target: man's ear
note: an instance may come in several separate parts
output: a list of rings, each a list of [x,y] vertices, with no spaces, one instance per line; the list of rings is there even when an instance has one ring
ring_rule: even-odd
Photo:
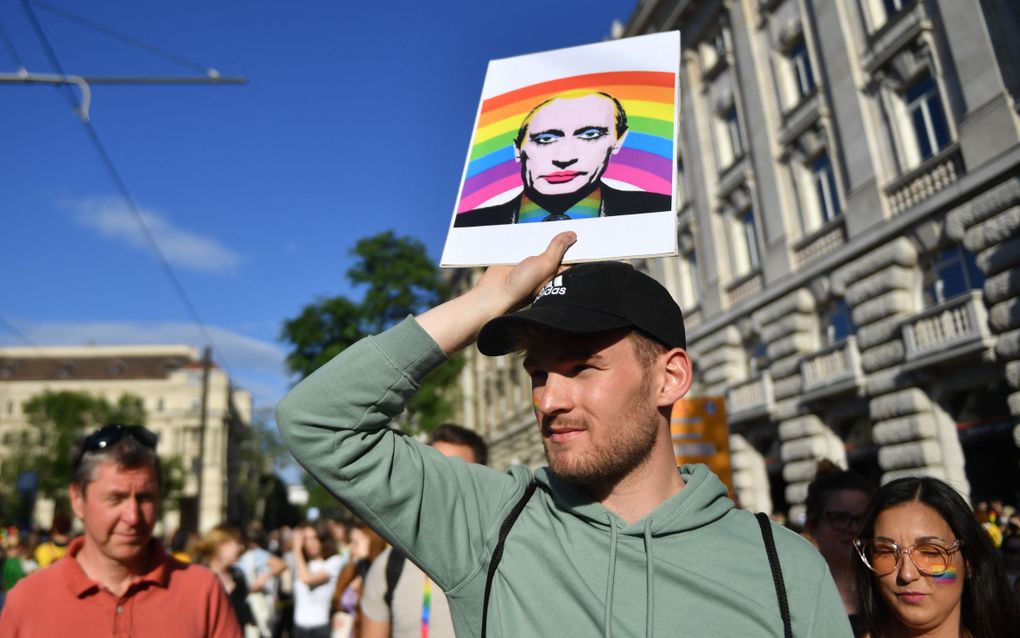
[[[683,348],[674,348],[659,356],[662,373],[662,380],[657,403],[660,407],[670,406],[687,394],[692,384],[692,367],[690,357]]]
[[[616,154],[620,151],[624,144],[626,138],[629,132],[629,129],[625,131],[619,136],[613,146],[612,154]]]
[[[72,508],[76,516],[80,519],[84,520],[83,516],[85,495],[76,483],[72,483],[69,487],[69,492]]]
[[[515,144],[513,147],[514,149],[514,156],[515,162],[520,163],[522,155],[522,149]]]

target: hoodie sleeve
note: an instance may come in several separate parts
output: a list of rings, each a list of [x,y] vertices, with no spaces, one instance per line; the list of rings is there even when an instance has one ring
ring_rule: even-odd
[[[387,331],[357,342],[293,388],[277,406],[277,422],[284,440],[298,462],[319,482],[387,540],[421,566],[443,589],[451,589],[471,574],[482,561],[486,542],[511,502],[526,487],[523,475],[505,474],[444,455],[387,426],[418,389],[422,378],[446,359],[444,353],[412,317]]]
[[[846,611],[827,565],[824,560],[819,560],[820,572],[816,589],[817,595],[809,636],[821,638],[843,636],[847,638],[852,638],[853,634]]]

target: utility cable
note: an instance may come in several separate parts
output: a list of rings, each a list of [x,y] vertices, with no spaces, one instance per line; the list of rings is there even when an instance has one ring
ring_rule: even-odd
[[[18,71],[25,71],[26,67],[23,62],[13,42],[4,26],[2,21],[0,21],[0,39],[3,39],[5,45],[18,68]]]
[[[31,3],[55,15],[102,33],[120,41],[176,63],[186,68],[208,75],[219,75],[216,71],[206,66],[178,55],[129,35],[120,32],[81,16],[39,0],[30,0]]]
[[[0,316],[0,324],[3,324],[7,329],[7,330],[26,343],[36,348],[40,348],[40,346],[24,334],[15,326],[12,323],[2,316]]]
[[[193,319],[203,332],[209,345],[214,346],[214,341],[208,329],[202,320],[151,231],[145,221],[126,184],[94,127],[89,120],[84,120],[83,124],[91,141],[121,196],[134,216],[149,246],[161,265],[165,273]],[[67,76],[57,56],[31,6],[30,0],[22,0],[23,5],[52,65],[61,76]],[[77,111],[79,106],[72,88],[64,84],[65,92],[73,108]],[[228,375],[233,376],[227,363],[219,349],[214,347]]]

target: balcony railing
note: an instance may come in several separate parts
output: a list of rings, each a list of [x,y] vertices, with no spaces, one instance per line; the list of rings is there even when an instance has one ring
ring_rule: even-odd
[[[906,351],[906,361],[913,361],[923,359],[943,359],[958,354],[961,349],[970,351],[967,347],[982,348],[990,346],[993,338],[988,325],[987,313],[980,290],[973,290],[967,293],[953,298],[924,311],[903,324],[902,330]]]
[[[729,422],[734,422],[770,416],[774,405],[772,382],[768,371],[756,375],[747,380],[733,385],[726,393],[726,403]]]
[[[826,347],[815,353],[804,358],[801,363],[802,389],[803,394],[829,394],[860,386],[863,381],[859,350],[854,335],[846,339]]]
[[[926,200],[946,188],[965,173],[961,154],[958,145],[954,144],[927,160],[915,169],[898,178],[886,188],[892,213],[898,214]]]

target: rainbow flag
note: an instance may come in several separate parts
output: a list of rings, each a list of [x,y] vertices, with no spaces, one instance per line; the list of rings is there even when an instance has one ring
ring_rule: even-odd
[[[494,96],[483,101],[474,134],[457,213],[471,211],[498,197],[521,187],[520,166],[514,159],[513,141],[523,120],[532,109],[546,99],[567,91],[584,90],[602,91],[618,99],[627,115],[629,133],[620,152],[613,157],[604,177],[647,192],[671,195],[674,166],[675,74],[671,72],[645,71],[621,71],[578,75],[532,85]]]

